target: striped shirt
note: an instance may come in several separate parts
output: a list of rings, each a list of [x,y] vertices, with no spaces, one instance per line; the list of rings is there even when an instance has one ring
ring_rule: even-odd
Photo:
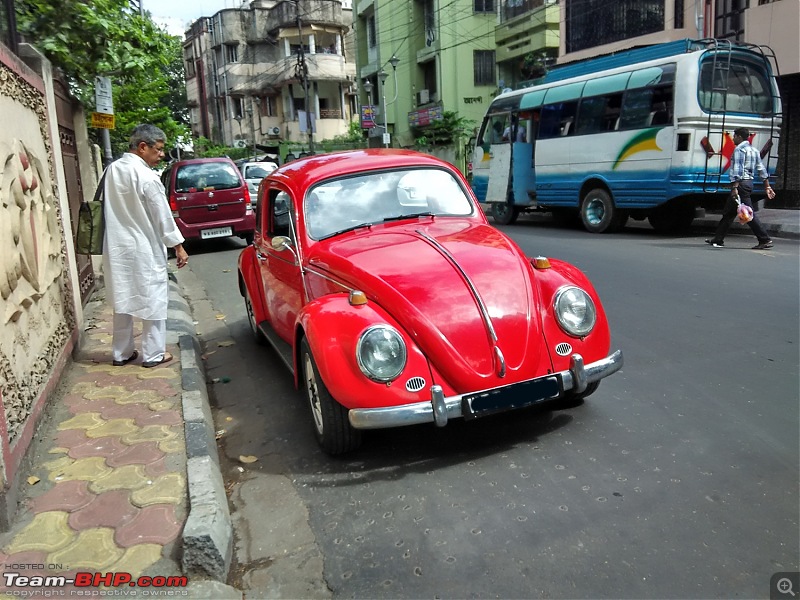
[[[745,140],[738,145],[734,150],[732,158],[732,163],[729,171],[730,181],[753,180],[756,170],[757,170],[763,180],[768,178],[768,173],[761,160],[760,153],[751,145],[749,141]]]

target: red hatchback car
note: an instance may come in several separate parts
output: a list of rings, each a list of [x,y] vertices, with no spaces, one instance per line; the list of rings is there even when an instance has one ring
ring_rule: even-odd
[[[254,336],[271,342],[306,394],[318,440],[325,451],[335,455],[358,447],[362,430],[428,423],[444,426],[453,418],[471,419],[546,402],[574,402],[596,391],[600,380],[622,368],[622,351],[609,354],[610,332],[603,309],[591,282],[573,265],[543,257],[530,258],[507,236],[489,224],[463,176],[450,164],[419,152],[379,149],[326,154],[293,161],[263,179],[257,204],[255,243],[242,251],[238,260],[239,283]]]
[[[190,159],[172,163],[164,171],[161,177],[173,215],[184,238],[204,240],[221,237],[238,236],[252,244],[255,222],[255,218],[247,185],[233,161],[226,157],[214,158]]]

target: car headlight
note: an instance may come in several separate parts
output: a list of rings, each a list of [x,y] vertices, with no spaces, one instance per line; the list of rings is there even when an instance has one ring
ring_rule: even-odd
[[[568,286],[560,289],[555,296],[554,311],[559,324],[564,331],[572,336],[581,337],[590,333],[596,322],[596,308],[590,296],[581,288]]]
[[[371,379],[382,382],[392,381],[400,374],[405,366],[407,356],[405,343],[398,331],[388,325],[377,325],[369,328],[362,333],[358,341],[356,352],[357,362],[364,375]]]

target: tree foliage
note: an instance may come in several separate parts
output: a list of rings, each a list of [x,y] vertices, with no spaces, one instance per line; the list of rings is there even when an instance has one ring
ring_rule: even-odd
[[[170,143],[189,136],[185,89],[183,74],[181,39],[169,34],[152,21],[148,12],[144,17],[131,8],[129,0],[16,0],[15,4],[18,30],[23,40],[38,48],[65,76],[73,93],[79,98],[87,112],[94,111],[95,76],[111,77],[116,126],[111,132],[113,154],[118,155],[127,149],[127,139],[133,126],[142,122],[152,123],[164,130]],[[90,130],[90,134],[98,138],[98,130]]]
[[[459,117],[458,113],[454,111],[443,111],[441,119],[434,120],[427,126],[414,128],[414,132],[417,137],[415,145],[419,147],[424,147],[453,144],[470,135],[475,125],[474,121],[463,117]]]

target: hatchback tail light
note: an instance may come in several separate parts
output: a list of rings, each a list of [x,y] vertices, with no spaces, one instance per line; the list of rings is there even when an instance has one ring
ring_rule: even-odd
[[[250,193],[248,188],[245,185],[244,192],[246,207],[248,210],[252,210],[252,201]]]
[[[173,217],[178,217],[179,215],[179,211],[177,202],[175,194],[171,194],[169,198],[169,205],[172,212]]]

